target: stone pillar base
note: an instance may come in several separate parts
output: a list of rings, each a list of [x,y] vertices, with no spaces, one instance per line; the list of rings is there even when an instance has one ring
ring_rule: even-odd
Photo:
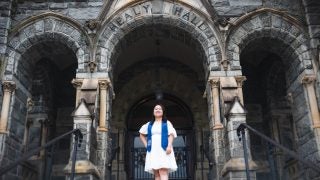
[[[76,161],[75,170],[75,177],[91,177],[88,179],[100,179],[100,177],[101,177],[97,167],[89,161],[85,160],[79,160],[81,161]],[[65,166],[64,170],[65,175],[66,173],[67,179],[69,179],[71,173],[71,169],[72,165],[71,160],[66,167]]]
[[[226,179],[233,179],[244,178],[246,177],[246,173],[245,164],[244,158],[232,158],[225,164],[222,170],[222,173],[221,173],[225,180]],[[255,170],[257,169],[257,165],[254,161],[250,160],[249,159],[249,164],[250,176],[252,180],[255,180],[256,178],[256,174]]]

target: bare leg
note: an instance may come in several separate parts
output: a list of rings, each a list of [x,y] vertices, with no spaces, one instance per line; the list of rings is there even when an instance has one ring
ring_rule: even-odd
[[[168,180],[168,169],[162,168],[163,169],[159,169],[160,179],[163,180]]]
[[[160,177],[159,170],[154,170],[154,174],[155,180],[160,180]]]

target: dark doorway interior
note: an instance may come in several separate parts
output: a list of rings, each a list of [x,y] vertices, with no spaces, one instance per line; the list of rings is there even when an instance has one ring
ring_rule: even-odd
[[[141,126],[149,121],[152,117],[153,107],[156,102],[160,102],[165,106],[168,120],[170,120],[177,131],[178,137],[174,141],[174,151],[178,167],[177,171],[169,175],[170,179],[188,180],[193,178],[194,166],[193,168],[194,161],[193,157],[194,151],[194,139],[192,114],[187,106],[177,98],[168,94],[158,94],[152,95],[143,98],[132,107],[127,117],[127,136],[126,141],[127,147],[126,158],[127,166],[126,164],[128,180],[144,180],[153,179],[153,175],[144,172],[144,163],[146,150],[145,149],[140,141],[138,132]]]

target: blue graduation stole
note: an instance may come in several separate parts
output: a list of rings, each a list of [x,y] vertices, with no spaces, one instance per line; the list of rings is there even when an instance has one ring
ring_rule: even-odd
[[[161,138],[161,144],[162,148],[166,151],[166,149],[168,145],[168,133],[167,120],[163,119],[162,121]],[[152,136],[151,131],[154,121],[150,121],[149,125],[148,126],[147,143],[147,151],[150,152],[151,150],[152,141],[151,134]]]

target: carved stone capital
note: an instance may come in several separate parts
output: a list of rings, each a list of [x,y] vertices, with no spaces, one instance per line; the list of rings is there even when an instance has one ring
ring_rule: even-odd
[[[301,83],[306,85],[311,84],[313,84],[316,80],[316,79],[315,75],[307,75],[303,77],[301,81]]]
[[[107,89],[110,85],[110,81],[108,80],[100,80],[98,81],[100,89]]]
[[[235,81],[236,79],[237,85],[238,87],[242,87],[243,86],[243,82],[246,80],[247,80],[245,76],[235,76]]]
[[[213,79],[209,79],[209,81],[211,85],[211,87],[216,88],[220,87],[219,86],[220,81],[219,78],[211,78]]]
[[[13,92],[15,90],[16,86],[16,84],[12,81],[3,81],[2,83],[2,87],[4,92]]]
[[[73,79],[71,82],[76,89],[80,88],[82,86],[83,80],[84,79]]]

